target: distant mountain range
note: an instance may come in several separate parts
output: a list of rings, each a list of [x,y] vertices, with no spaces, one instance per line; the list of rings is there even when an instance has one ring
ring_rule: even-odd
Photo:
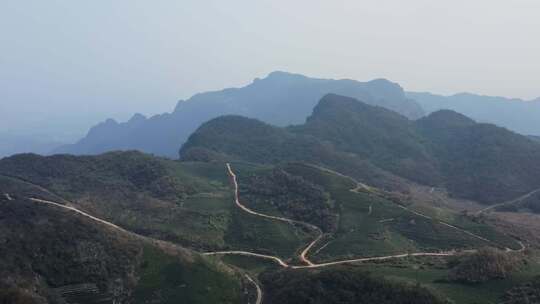
[[[452,195],[485,203],[494,203],[517,197],[540,187],[540,144],[526,137],[491,124],[477,123],[464,115],[448,110],[438,111],[414,122],[399,114],[383,108],[369,105],[348,97],[330,94],[324,97],[315,108],[305,124],[284,128],[271,126],[257,120],[236,116],[224,116],[205,123],[192,135],[180,151],[182,159],[199,160],[241,160],[260,163],[276,163],[292,161],[304,161],[317,164],[354,176],[368,184],[395,190],[396,185],[403,185],[399,177],[426,185],[446,188]]]
[[[84,138],[75,144],[64,146],[53,152],[57,153],[86,154],[97,154],[108,151],[134,149],[163,156],[176,157],[178,149],[191,133],[204,122],[221,115],[236,114],[254,118],[274,125],[283,126],[303,123],[321,97],[328,93],[334,93],[357,98],[369,104],[381,106],[399,113],[409,118],[414,119],[421,117],[424,113],[419,105],[405,96],[405,92],[398,84],[382,79],[365,82],[345,79],[339,80],[310,78],[302,75],[283,72],[274,72],[262,79],[257,79],[247,86],[240,88],[230,88],[219,91],[197,94],[185,101],[180,101],[173,112],[147,118],[139,114],[123,124],[110,119],[93,127]]]
[[[66,144],[64,142],[60,142],[57,140],[49,138],[43,135],[31,135],[11,134],[7,132],[0,132],[0,157],[32,151],[33,153],[42,154],[46,154]]]
[[[450,109],[468,116],[477,121],[495,124],[525,135],[540,135],[540,98],[533,100],[527,101],[520,99],[477,95],[468,93],[463,93],[450,96],[445,96],[426,93],[406,92],[408,98],[413,99],[421,105],[424,110],[428,113],[443,109]]]
[[[234,114],[257,119],[276,126],[285,126],[303,123],[319,99],[327,93],[332,93],[355,98],[371,105],[377,105],[401,114],[412,120],[420,118],[427,114],[440,110],[447,109],[461,113],[479,122],[493,123],[524,135],[540,135],[540,124],[537,119],[540,115],[540,99],[529,101],[499,97],[483,96],[465,93],[448,96],[437,95],[429,93],[405,92],[398,84],[382,79],[365,82],[346,79],[339,80],[310,78],[302,75],[283,72],[274,72],[262,79],[256,79],[247,86],[197,94],[187,100],[179,101],[173,112],[154,116],[148,118],[140,114],[135,114],[129,121],[120,123],[112,119],[107,120],[91,128],[85,137],[71,145],[39,147],[31,151],[42,153],[96,154],[117,150],[137,150],[161,156],[176,158],[178,148],[184,143],[189,135],[204,122],[222,115]],[[13,153],[0,151],[0,155],[8,155]],[[24,152],[29,150],[26,146]]]

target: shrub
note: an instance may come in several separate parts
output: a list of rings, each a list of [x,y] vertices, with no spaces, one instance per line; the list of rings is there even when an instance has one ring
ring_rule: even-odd
[[[469,284],[482,283],[491,280],[507,278],[519,265],[521,260],[518,254],[508,252],[504,252],[493,248],[481,248],[477,253],[461,257],[451,263],[455,266],[451,270],[449,276],[450,280]]]

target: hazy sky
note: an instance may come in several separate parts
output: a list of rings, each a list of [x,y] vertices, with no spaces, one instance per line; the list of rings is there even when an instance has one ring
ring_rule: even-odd
[[[288,0],[225,1],[185,0],[172,1],[98,0],[86,1],[0,0],[0,127],[5,131],[32,129],[38,132],[54,132],[60,130],[81,133],[88,126],[107,117],[126,119],[134,112],[152,114],[171,110],[178,99],[186,98],[197,92],[245,84],[274,70],[283,70],[306,74],[310,76],[366,80],[383,77],[398,82],[407,89],[449,94],[464,91],[531,99],[540,96],[540,1],[536,0],[406,0]]]

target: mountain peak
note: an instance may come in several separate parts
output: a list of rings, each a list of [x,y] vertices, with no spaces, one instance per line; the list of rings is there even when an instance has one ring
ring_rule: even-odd
[[[134,114],[129,120],[128,123],[134,123],[146,120],[146,117],[143,115],[139,113]]]
[[[362,102],[357,99],[350,97],[333,93],[330,93],[326,94],[320,99],[319,104],[328,104],[346,102]]]
[[[398,84],[399,83],[393,82],[385,78],[378,78],[367,82],[369,84],[376,86],[386,86],[399,87],[402,91],[402,87]]]
[[[99,125],[111,126],[112,125],[118,125],[118,123],[115,119],[109,118],[107,119]]]
[[[279,71],[274,71],[268,74],[266,78],[302,78],[304,79],[308,77],[301,74],[288,72],[284,71],[281,71],[277,70]]]
[[[301,74],[292,73],[283,71],[274,71],[270,73],[264,78],[263,79],[257,78],[254,81],[254,83],[258,83],[262,82],[267,83],[267,82],[276,83],[288,83],[301,81],[305,81],[309,79],[308,77]]]
[[[343,119],[351,115],[360,114],[369,116],[386,115],[388,114],[405,119],[406,118],[397,113],[378,106],[370,105],[354,98],[332,93],[329,93],[322,97],[321,99],[314,109],[312,114],[309,119],[310,120],[326,117],[339,115],[339,119]]]

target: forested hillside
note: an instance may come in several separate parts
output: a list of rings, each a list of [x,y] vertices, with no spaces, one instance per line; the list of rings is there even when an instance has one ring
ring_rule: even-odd
[[[368,105],[347,97],[330,94],[321,100],[305,124],[287,128],[274,127],[252,119],[232,116],[217,118],[201,126],[189,139],[180,152],[183,159],[211,158],[220,155],[219,159],[241,159],[254,162],[275,163],[286,161],[304,161],[320,164],[346,174],[352,175],[369,184],[397,189],[399,177],[427,185],[446,188],[452,195],[491,204],[511,199],[540,188],[540,145],[526,137],[493,125],[476,123],[464,116],[451,111],[441,111],[416,121],[411,121],[400,115],[381,108]]]
[[[179,298],[194,303],[205,303],[210,299],[216,303],[237,303],[240,299],[241,278],[224,267],[212,263],[185,249],[171,247],[166,250],[149,241],[115,229],[69,211],[31,201],[20,194],[12,191],[10,197],[0,196],[0,257],[0,303],[20,304],[33,303],[80,303],[84,304],[103,303],[147,303],[159,298],[161,303],[177,303]],[[6,191],[1,184],[0,191]],[[208,288],[212,288],[212,293],[207,292]],[[10,190],[16,190],[13,184]]]
[[[449,297],[467,303],[479,303],[476,290],[461,287],[459,282],[436,283],[450,278],[452,269],[444,259],[460,253],[473,252],[481,246],[497,247],[504,254],[521,250],[521,243],[487,223],[459,212],[428,205],[420,205],[376,187],[362,185],[352,178],[305,161],[282,163],[278,165],[233,162],[228,165],[220,161],[198,162],[166,160],[137,152],[117,152],[96,156],[78,156],[60,155],[48,157],[26,154],[0,160],[0,217],[3,240],[20,245],[1,247],[0,252],[6,257],[3,299],[22,301],[55,297],[85,304],[114,299],[121,303],[176,302],[180,299],[189,303],[242,303],[255,301],[258,285],[267,303],[318,299],[333,303],[327,296],[345,301],[407,301],[421,299],[427,303],[438,303]],[[502,279],[504,286],[489,299],[501,297],[506,289],[522,283],[518,278],[531,279],[536,272],[535,263],[524,272],[511,273]],[[264,125],[263,130],[308,138],[312,136]],[[412,274],[415,267],[422,267],[427,273],[415,285]],[[399,281],[389,280],[387,273],[392,273]],[[488,290],[491,280],[481,284]],[[332,266],[335,261],[342,266],[338,269]],[[311,269],[307,261],[320,268]],[[367,274],[372,268],[378,276]],[[365,290],[373,290],[365,299]],[[235,185],[239,196],[235,202]],[[406,253],[419,253],[417,258]]]

